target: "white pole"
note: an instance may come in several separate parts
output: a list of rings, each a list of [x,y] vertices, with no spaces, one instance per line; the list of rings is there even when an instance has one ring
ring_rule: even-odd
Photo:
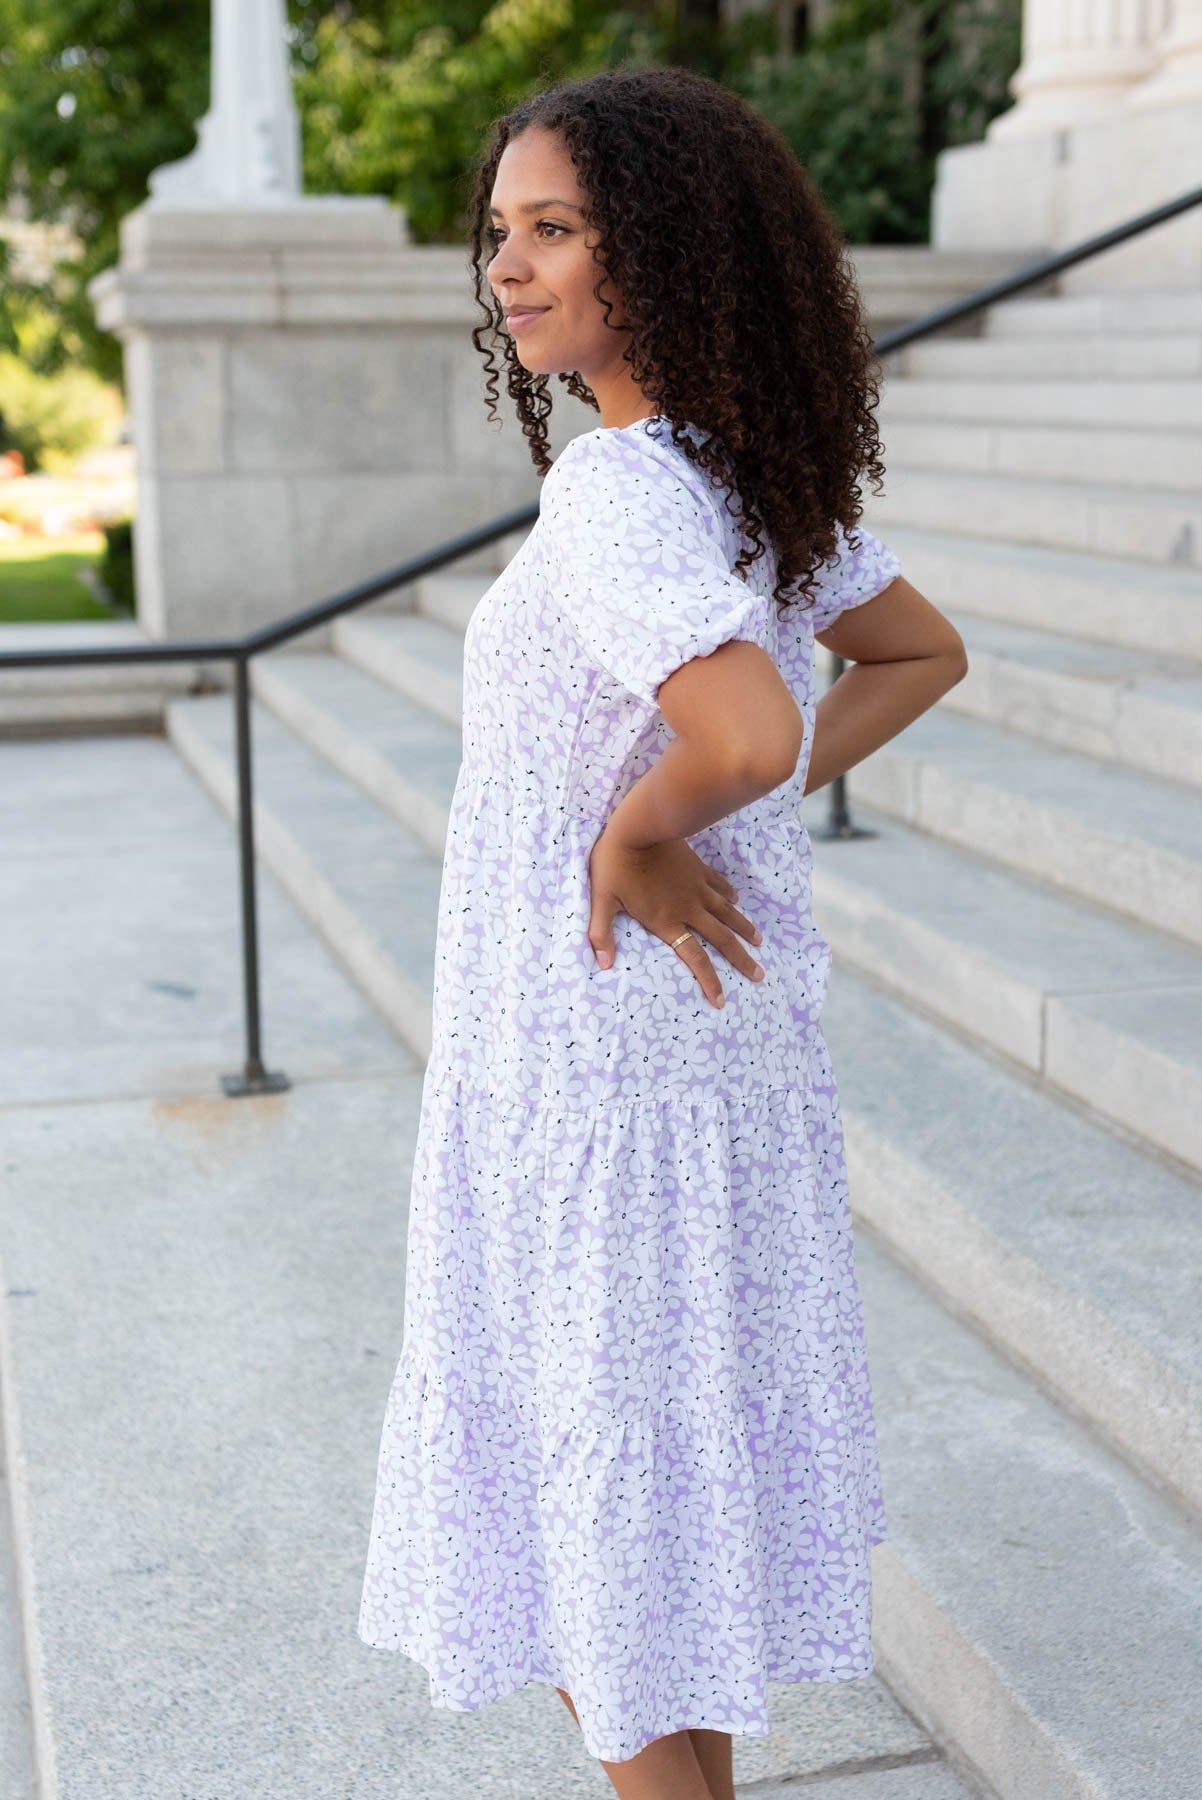
[[[284,0],[213,0],[211,107],[199,124],[199,143],[188,156],[154,170],[149,179],[151,207],[193,207],[279,205],[301,198],[300,126],[292,89],[285,26]]]

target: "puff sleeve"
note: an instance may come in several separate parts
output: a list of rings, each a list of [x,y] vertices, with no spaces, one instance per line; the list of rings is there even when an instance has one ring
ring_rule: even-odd
[[[659,685],[678,667],[738,637],[766,646],[771,600],[730,571],[718,501],[708,493],[704,471],[696,478],[680,465],[679,452],[602,428],[570,441],[544,479],[539,511],[550,539],[550,559],[564,616],[591,660],[646,705],[655,706]]]
[[[837,547],[834,557],[817,572],[813,594],[805,610],[815,634],[824,630],[843,612],[876,596],[901,572],[899,558],[870,532],[857,525],[849,536],[840,525],[837,529]]]

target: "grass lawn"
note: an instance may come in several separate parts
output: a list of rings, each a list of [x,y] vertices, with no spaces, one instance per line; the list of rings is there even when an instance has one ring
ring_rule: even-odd
[[[27,537],[0,541],[0,623],[112,618],[112,613],[96,601],[77,573],[82,566],[99,564],[105,543],[102,534],[88,533],[73,537],[58,537],[45,540]]]

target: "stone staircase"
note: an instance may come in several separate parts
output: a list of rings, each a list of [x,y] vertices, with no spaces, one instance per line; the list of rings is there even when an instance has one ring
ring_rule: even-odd
[[[1202,296],[1015,301],[994,310],[984,337],[927,342],[896,358],[881,402],[890,480],[867,520],[900,554],[904,573],[955,621],[970,650],[971,674],[936,708],[848,777],[854,817],[878,835],[839,843],[819,839],[828,796],[811,795],[816,916],[836,952],[826,1023],[842,1091],[891,1537],[873,1553],[878,1672],[968,1778],[1011,1800],[1186,1800],[1202,1789],[1202,1737],[1194,1695],[1202,1645],[1202,527]],[[335,627],[331,652],[280,651],[254,665],[256,778],[260,856],[407,1044],[427,1055],[437,895],[448,805],[459,763],[461,632],[489,578],[434,577],[412,591],[412,610],[352,615]],[[228,696],[170,701],[168,735],[210,792],[232,811],[234,780]]]

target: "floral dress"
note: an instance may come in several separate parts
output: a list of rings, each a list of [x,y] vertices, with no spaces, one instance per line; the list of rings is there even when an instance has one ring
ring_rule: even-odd
[[[412,1177],[402,1340],[383,1425],[358,1631],[365,1644],[401,1652],[425,1666],[433,1706],[473,1710],[538,1680],[571,1695],[590,1756],[625,1761],[658,1736],[692,1726],[766,1736],[769,1681],[848,1680],[871,1673],[869,1549],[886,1535],[836,1084],[819,1024],[831,951],[811,918],[811,847],[800,812],[815,706],[813,633],[896,577],[898,559],[865,529],[843,535],[813,604],[776,609],[772,550],[737,577],[738,518],[657,417],[573,438],[546,474],[536,526],[472,614],[464,643],[463,758],[451,805],[437,926],[431,1054],[425,1071]],[[590,849],[611,810],[672,737],[655,698],[669,672],[737,637],[771,653],[805,716],[803,753],[787,781],[688,840],[736,885],[739,908],[763,931],[758,984],[711,951],[728,1001],[716,1009],[673,949],[624,912],[614,916],[615,963],[602,970],[588,941]]]

